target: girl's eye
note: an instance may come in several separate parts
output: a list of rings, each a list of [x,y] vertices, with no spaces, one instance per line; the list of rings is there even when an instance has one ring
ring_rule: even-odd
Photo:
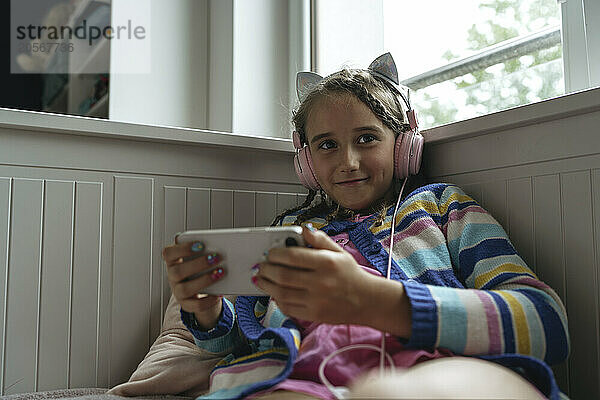
[[[334,142],[330,140],[327,140],[323,142],[317,147],[320,149],[326,149],[326,150],[331,148],[333,147],[324,147],[324,145],[329,144],[335,144]]]
[[[359,137],[358,143],[368,143],[377,140],[377,136],[370,134],[366,134]],[[324,140],[317,148],[326,150],[331,149],[335,147],[335,142],[331,140]]]
[[[359,139],[359,143],[362,138],[367,138],[369,139],[364,142],[362,143],[370,142],[377,139],[376,138],[374,135],[370,134],[364,134],[366,135],[362,135]]]

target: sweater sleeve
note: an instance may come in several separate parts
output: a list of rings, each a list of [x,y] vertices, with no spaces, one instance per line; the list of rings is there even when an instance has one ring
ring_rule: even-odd
[[[412,331],[410,340],[405,344],[410,347],[444,347],[458,354],[475,355],[517,353],[538,358],[551,365],[565,360],[569,353],[570,345],[565,307],[554,290],[539,280],[518,254],[500,224],[485,210],[458,187],[450,185],[445,188],[437,202],[439,213],[439,226],[445,236],[454,271],[466,289],[427,285],[412,281],[403,282],[412,308]]]
[[[221,353],[225,354],[231,352],[241,341],[239,330],[237,327],[237,320],[234,305],[223,296],[222,303],[222,311],[216,326],[212,329],[208,331],[203,331],[197,324],[194,314],[187,312],[182,309],[180,311],[182,321],[188,330],[192,333],[195,342],[198,347],[212,353]]]

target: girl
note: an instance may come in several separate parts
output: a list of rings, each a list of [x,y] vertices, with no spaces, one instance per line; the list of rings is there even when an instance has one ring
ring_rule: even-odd
[[[569,353],[569,341],[565,309],[556,293],[538,279],[518,255],[500,225],[460,188],[450,184],[413,185],[398,207],[407,177],[419,171],[421,141],[407,95],[399,85],[394,62],[389,52],[375,60],[367,70],[342,70],[323,79],[314,75],[301,75],[297,86],[301,103],[294,117],[294,144],[301,149],[295,159],[301,182],[311,190],[304,204],[277,217],[272,225],[302,225],[306,248],[272,248],[262,263],[255,265],[254,283],[271,297],[238,297],[234,303],[222,297],[195,295],[225,274],[218,254],[203,255],[202,243],[168,246],[163,252],[173,293],[181,306],[181,316],[199,347],[223,357],[211,374],[209,398],[333,399],[346,397],[437,398],[559,398],[560,393],[548,364],[564,361]],[[380,339],[390,365],[403,371],[377,376],[363,374],[384,364],[377,351],[363,348],[336,354],[347,345],[363,344],[377,350]],[[187,280],[202,270],[212,270],[211,274]]]

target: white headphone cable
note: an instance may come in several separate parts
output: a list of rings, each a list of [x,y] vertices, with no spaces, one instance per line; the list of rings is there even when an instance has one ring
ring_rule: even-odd
[[[375,345],[359,344],[346,346],[331,353],[320,363],[318,372],[321,381],[334,396],[338,399],[345,399],[349,392],[347,388],[342,386],[338,387],[333,386],[327,379],[324,372],[326,364],[330,361],[331,358],[348,350],[365,349],[380,351],[380,373],[383,377],[386,356],[390,365],[390,369],[392,373],[396,370],[392,358],[385,350],[385,332],[382,331],[381,344],[379,348]],[[395,219],[397,211],[405,185],[408,178],[405,178],[400,191],[395,207],[391,223],[391,231],[388,262],[386,275],[386,279],[390,279],[392,254],[393,250],[393,243],[395,227]]]

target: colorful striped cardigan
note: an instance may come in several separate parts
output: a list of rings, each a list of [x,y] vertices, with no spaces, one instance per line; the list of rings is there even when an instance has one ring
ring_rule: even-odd
[[[446,348],[457,354],[473,356],[498,363],[522,373],[543,393],[552,400],[562,397],[549,366],[567,359],[570,346],[565,308],[555,291],[540,281],[517,253],[500,224],[457,186],[449,184],[431,184],[415,190],[403,200],[396,215],[391,278],[403,282],[411,307],[412,331],[409,340],[398,338],[406,347],[430,349],[439,347]],[[182,318],[200,348],[224,356],[212,372],[210,393],[200,398],[240,398],[269,387],[285,379],[291,372],[300,343],[300,334],[295,324],[278,310],[277,306],[266,297],[239,297],[232,303],[225,299],[222,315],[216,327],[207,333],[197,329],[192,315],[182,311]],[[382,226],[374,226],[374,215],[361,222],[335,221],[327,224],[323,216],[307,220],[331,236],[345,231],[363,256],[385,276],[387,265],[393,209],[391,205]],[[292,225],[303,209],[284,217],[282,225]]]

